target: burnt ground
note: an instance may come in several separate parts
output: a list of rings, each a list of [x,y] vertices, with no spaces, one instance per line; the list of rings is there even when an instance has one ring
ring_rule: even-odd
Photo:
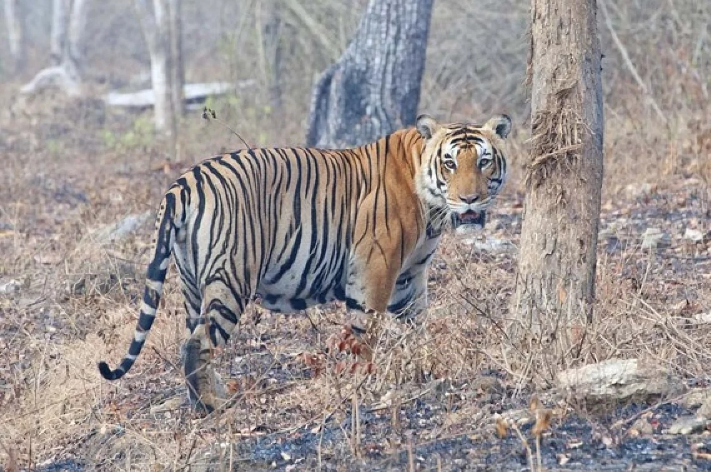
[[[117,384],[101,381],[95,366],[100,358],[116,363],[126,348],[135,320],[152,223],[136,216],[138,224],[121,240],[101,244],[93,230],[134,215],[149,214],[180,166],[165,166],[156,145],[140,144],[129,150],[111,147],[90,131],[75,133],[76,143],[56,139],[56,128],[41,121],[35,128],[7,129],[2,149],[10,159],[0,179],[0,287],[13,287],[0,294],[0,413],[0,463],[8,470],[76,471],[91,470],[529,470],[523,439],[510,428],[502,438],[495,429],[497,415],[516,421],[537,462],[529,403],[535,394],[554,415],[541,438],[540,457],[544,470],[711,470],[711,430],[673,436],[668,429],[678,418],[695,415],[698,407],[684,392],[707,391],[711,377],[711,337],[711,233],[709,198],[704,181],[681,165],[674,172],[606,180],[600,233],[596,321],[577,359],[568,366],[553,363],[531,372],[524,360],[502,357],[499,325],[505,320],[513,286],[523,198],[515,178],[493,210],[484,235],[447,235],[430,273],[431,315],[422,323],[429,339],[414,350],[427,351],[432,377],[422,384],[404,376],[364,382],[357,395],[360,441],[354,440],[353,386],[360,377],[341,370],[343,358],[328,358],[327,345],[346,315],[340,307],[326,307],[306,315],[282,316],[252,308],[244,316],[240,333],[220,357],[219,367],[236,399],[232,409],[204,419],[188,410],[178,366],[178,348],[183,338],[182,302],[173,272],[150,340],[131,374]],[[612,358],[641,358],[673,374],[681,389],[675,395],[589,404],[571,399],[555,389],[555,371]],[[389,373],[386,361],[408,357],[393,350],[377,368]],[[658,241],[649,249],[644,238]]]

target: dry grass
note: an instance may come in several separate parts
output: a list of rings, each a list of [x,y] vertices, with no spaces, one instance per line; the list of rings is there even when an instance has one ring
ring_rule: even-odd
[[[617,357],[636,357],[666,365],[686,379],[711,378],[711,325],[695,321],[694,315],[711,311],[711,267],[708,241],[691,245],[679,237],[687,227],[709,232],[711,172],[711,131],[706,78],[711,75],[708,40],[700,39],[701,28],[711,17],[707,7],[659,0],[651,7],[634,9],[633,2],[606,2],[617,36],[667,119],[665,123],[655,114],[605,31],[606,165],[602,226],[618,236],[622,248],[608,253],[601,240],[595,323],[579,330],[578,351],[566,356],[536,356],[541,346],[510,346],[502,329],[506,324],[515,274],[516,254],[479,252],[455,235],[447,235],[434,261],[430,279],[431,309],[415,336],[391,322],[376,357],[377,375],[368,378],[360,365],[353,373],[349,353],[328,351],[347,313],[339,307],[326,307],[298,316],[276,315],[252,306],[243,318],[240,333],[220,357],[220,371],[229,377],[235,405],[221,415],[198,419],[183,406],[184,388],[176,355],[184,337],[182,299],[172,271],[147,347],[128,378],[116,384],[102,381],[95,368],[98,359],[118,359],[124,354],[136,316],[152,223],[119,243],[97,244],[87,237],[88,231],[127,216],[151,211],[180,166],[241,143],[222,128],[188,114],[181,128],[181,162],[167,172],[162,169],[167,152],[145,126],[150,117],[106,110],[95,100],[70,101],[47,95],[28,100],[14,98],[14,85],[2,91],[3,102],[10,104],[0,117],[2,171],[0,183],[0,282],[19,281],[19,292],[0,296],[0,415],[0,461],[6,469],[35,467],[46,461],[76,459],[102,470],[180,469],[208,461],[244,465],[232,444],[268,433],[291,434],[302,426],[321,433],[329,421],[341,424],[358,408],[358,418],[374,407],[392,416],[393,437],[382,438],[389,453],[405,450],[413,464],[413,447],[439,438],[473,433],[484,414],[466,401],[481,373],[498,372],[508,387],[506,395],[525,397],[552,384],[559,369]],[[437,3],[421,108],[446,119],[479,118],[502,109],[515,115],[517,125],[510,146],[512,177],[486,233],[518,243],[522,179],[529,137],[524,88],[526,6],[513,1],[492,3],[481,15],[461,14],[472,2]],[[276,131],[264,89],[237,99],[219,100],[212,106],[252,144],[301,144],[311,77],[307,72],[288,76],[283,125]],[[446,406],[439,427],[414,433],[401,430],[400,407],[438,389],[437,383],[414,383],[415,365],[453,388],[436,398]],[[366,423],[352,422],[337,445],[324,439],[312,453],[321,464],[347,463],[371,450]],[[230,48],[229,72],[219,68],[223,56],[197,52],[191,75],[211,80],[211,69],[239,77],[258,66],[251,55],[234,56]],[[671,248],[654,255],[638,247],[644,227],[665,224],[654,210],[681,218],[667,226],[673,237]],[[298,44],[288,66],[318,71],[329,58],[303,56],[319,40],[309,37]],[[254,40],[247,32],[234,38],[231,47],[250,51]],[[333,7],[349,32],[357,13]],[[110,76],[120,67],[136,71],[135,61],[105,65]],[[503,40],[491,32],[512,31]],[[486,43],[487,54],[471,56]]]

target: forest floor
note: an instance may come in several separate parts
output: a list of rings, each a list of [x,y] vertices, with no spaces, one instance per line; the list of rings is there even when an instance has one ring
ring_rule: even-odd
[[[707,184],[691,168],[695,158],[682,155],[670,170],[606,178],[598,253],[596,317],[573,360],[541,360],[506,352],[503,331],[513,290],[523,201],[521,186],[515,177],[493,209],[483,234],[446,234],[430,273],[431,310],[414,337],[393,324],[393,340],[406,337],[411,349],[391,347],[376,358],[378,374],[367,378],[346,354],[328,351],[348,314],[337,305],[288,316],[252,307],[244,315],[239,333],[219,356],[219,367],[235,400],[230,409],[204,418],[188,409],[179,366],[179,346],[185,337],[181,295],[172,269],[156,322],[144,350],[130,374],[116,384],[101,380],[95,363],[103,359],[114,365],[124,354],[134,329],[157,201],[179,171],[211,153],[187,148],[179,164],[165,165],[165,152],[135,125],[134,116],[109,114],[98,102],[23,104],[0,117],[0,325],[0,461],[6,471],[163,470],[557,470],[711,470],[711,431],[708,420],[689,434],[672,434],[679,419],[697,418],[711,394],[711,212]],[[660,378],[673,379],[674,389],[607,401],[583,401],[557,387],[558,372],[611,359],[637,359],[658,370]],[[416,383],[407,372],[414,357],[428,366],[429,377]],[[538,423],[534,397],[551,417],[536,435]],[[607,159],[621,155],[609,148]]]

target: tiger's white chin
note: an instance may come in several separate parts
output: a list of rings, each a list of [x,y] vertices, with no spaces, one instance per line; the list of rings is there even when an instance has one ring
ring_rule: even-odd
[[[483,229],[486,221],[486,211],[484,210],[478,211],[468,210],[463,213],[452,213],[452,226],[456,231],[458,233],[466,233]]]

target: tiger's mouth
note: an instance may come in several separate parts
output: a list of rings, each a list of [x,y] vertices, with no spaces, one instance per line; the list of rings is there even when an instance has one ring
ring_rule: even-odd
[[[486,218],[486,210],[478,211],[468,210],[463,213],[452,213],[452,223],[455,228],[462,226],[473,226],[483,228],[485,224]]]

